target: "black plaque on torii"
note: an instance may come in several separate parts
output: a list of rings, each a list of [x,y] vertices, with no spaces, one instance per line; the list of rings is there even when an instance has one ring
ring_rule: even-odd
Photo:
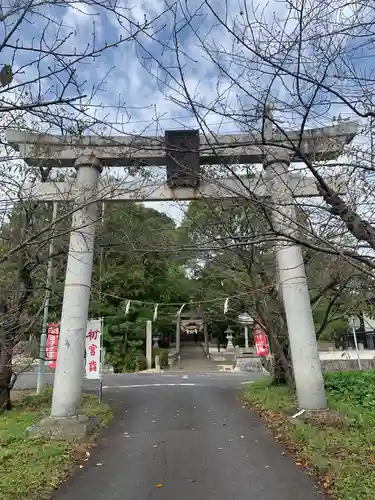
[[[167,184],[170,188],[187,187],[197,188],[199,184],[200,172],[199,152],[200,140],[198,130],[171,130],[165,132],[165,147],[167,174]]]

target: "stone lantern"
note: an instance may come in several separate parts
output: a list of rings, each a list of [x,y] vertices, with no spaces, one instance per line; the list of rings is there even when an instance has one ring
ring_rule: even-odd
[[[226,351],[230,351],[234,350],[233,339],[233,332],[231,328],[229,326],[225,332],[227,341],[228,341],[227,344]]]

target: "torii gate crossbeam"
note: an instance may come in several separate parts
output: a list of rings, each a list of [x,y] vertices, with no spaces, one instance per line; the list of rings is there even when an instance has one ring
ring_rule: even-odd
[[[184,187],[171,189],[166,183],[160,182],[147,183],[133,182],[125,182],[121,180],[99,180],[96,200],[106,202],[119,202],[146,201],[153,202],[184,201],[207,198],[213,200],[237,198],[249,199],[253,195],[260,198],[267,196],[268,189],[267,180],[258,175],[253,178],[243,177],[236,178],[232,177],[213,180],[201,180],[198,188]],[[73,178],[72,181],[58,182],[46,182],[28,186],[23,189],[23,196],[27,199],[33,199],[45,202],[64,202],[76,199],[80,190]],[[308,177],[293,173],[288,176],[287,183],[293,198],[304,198],[319,197],[315,177]],[[327,181],[332,189],[341,194],[346,193],[347,179],[343,174],[338,176],[330,176]]]
[[[126,136],[101,137],[95,136],[60,136],[8,129],[7,134],[7,140],[10,145],[20,152],[21,157],[30,165],[38,166],[42,165],[54,167],[72,167],[76,159],[82,156],[94,154],[100,161],[102,166],[108,166],[112,167],[137,165],[164,166],[168,149],[164,137]],[[339,125],[323,127],[304,131],[303,133],[292,131],[287,133],[287,139],[282,133],[274,133],[268,145],[278,148],[291,148],[290,141],[299,146],[298,150],[308,159],[314,161],[326,161],[336,159],[342,152],[344,146],[352,141],[357,131],[357,122],[344,122]],[[264,141],[259,134],[220,134],[216,135],[199,135],[199,160],[201,165],[234,164],[254,164],[263,162],[265,151]],[[300,161],[298,153],[291,153],[290,162]]]

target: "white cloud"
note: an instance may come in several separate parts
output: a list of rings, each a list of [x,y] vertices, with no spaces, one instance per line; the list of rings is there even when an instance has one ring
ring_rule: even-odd
[[[174,13],[177,21],[177,36],[184,80],[190,95],[202,106],[211,110],[198,109],[212,131],[235,132],[241,127],[230,115],[246,107],[251,118],[257,100],[273,81],[271,94],[279,107],[279,114],[287,124],[294,125],[300,118],[297,112],[289,110],[291,105],[300,106],[296,97],[295,78],[283,75],[275,78],[275,72],[242,44],[216,19],[215,14],[238,34],[246,35],[245,42],[254,46],[258,43],[260,51],[271,56],[274,62],[278,60],[281,43],[290,44],[296,34],[297,18],[289,13],[287,1],[256,2],[211,0],[203,3],[195,0],[174,3],[161,0],[121,0],[115,3],[108,0],[93,3],[78,2],[64,8],[52,4],[37,7],[29,14],[11,42],[22,38],[24,46],[46,47],[54,43],[59,54],[64,54],[64,61],[74,58],[74,53],[97,51],[94,58],[84,58],[75,64],[77,77],[81,85],[80,91],[88,96],[81,101],[86,104],[86,114],[101,120],[107,127],[95,127],[102,133],[143,133],[149,136],[169,128],[197,127],[197,122],[186,99],[178,69],[174,41]],[[303,3],[311,14],[309,34],[316,30],[320,33],[339,22],[347,26],[356,14],[353,7],[342,7],[339,0],[330,3],[330,8],[319,14],[317,0],[309,0]],[[8,47],[1,55],[13,62],[15,69],[23,68],[14,81],[18,83],[29,81],[39,73],[46,76],[50,65],[58,63],[58,57],[47,56],[40,61],[30,62],[35,53],[31,55],[29,51]],[[333,106],[328,102],[326,108],[319,103],[314,116],[315,123],[327,123],[332,115],[342,114],[345,118],[348,109],[339,102]],[[68,74],[63,72],[56,77],[42,78],[41,95],[45,96],[62,88],[67,82]],[[307,43],[303,57],[314,69],[314,47]],[[133,40],[121,42],[137,31],[145,22],[148,28]],[[31,86],[40,93],[39,83],[35,81]],[[76,90],[70,85],[67,92],[73,95]],[[116,12],[106,8],[116,4]],[[56,40],[61,40],[61,46],[57,49]],[[325,18],[319,25],[319,15]],[[181,107],[175,100],[184,102]],[[311,92],[306,83],[306,93]],[[117,46],[105,48],[118,42]],[[175,76],[177,82],[167,74]]]

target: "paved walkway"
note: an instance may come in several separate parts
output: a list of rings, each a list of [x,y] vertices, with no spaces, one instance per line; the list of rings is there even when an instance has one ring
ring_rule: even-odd
[[[97,448],[93,448],[90,458],[76,474],[54,494],[53,500],[274,500],[320,500],[324,498],[316,489],[310,478],[303,473],[273,440],[256,415],[242,407],[236,396],[240,386],[226,385],[216,377],[209,378],[200,385],[199,379],[189,374],[189,380],[180,379],[181,385],[142,386],[142,377],[126,388],[108,389],[105,394],[115,409],[117,416]],[[197,384],[186,384],[193,378]],[[229,376],[232,385],[237,379]]]
[[[209,372],[218,371],[219,367],[208,359],[201,345],[202,344],[198,344],[193,343],[189,344],[183,344],[181,347],[181,370],[188,372]]]

